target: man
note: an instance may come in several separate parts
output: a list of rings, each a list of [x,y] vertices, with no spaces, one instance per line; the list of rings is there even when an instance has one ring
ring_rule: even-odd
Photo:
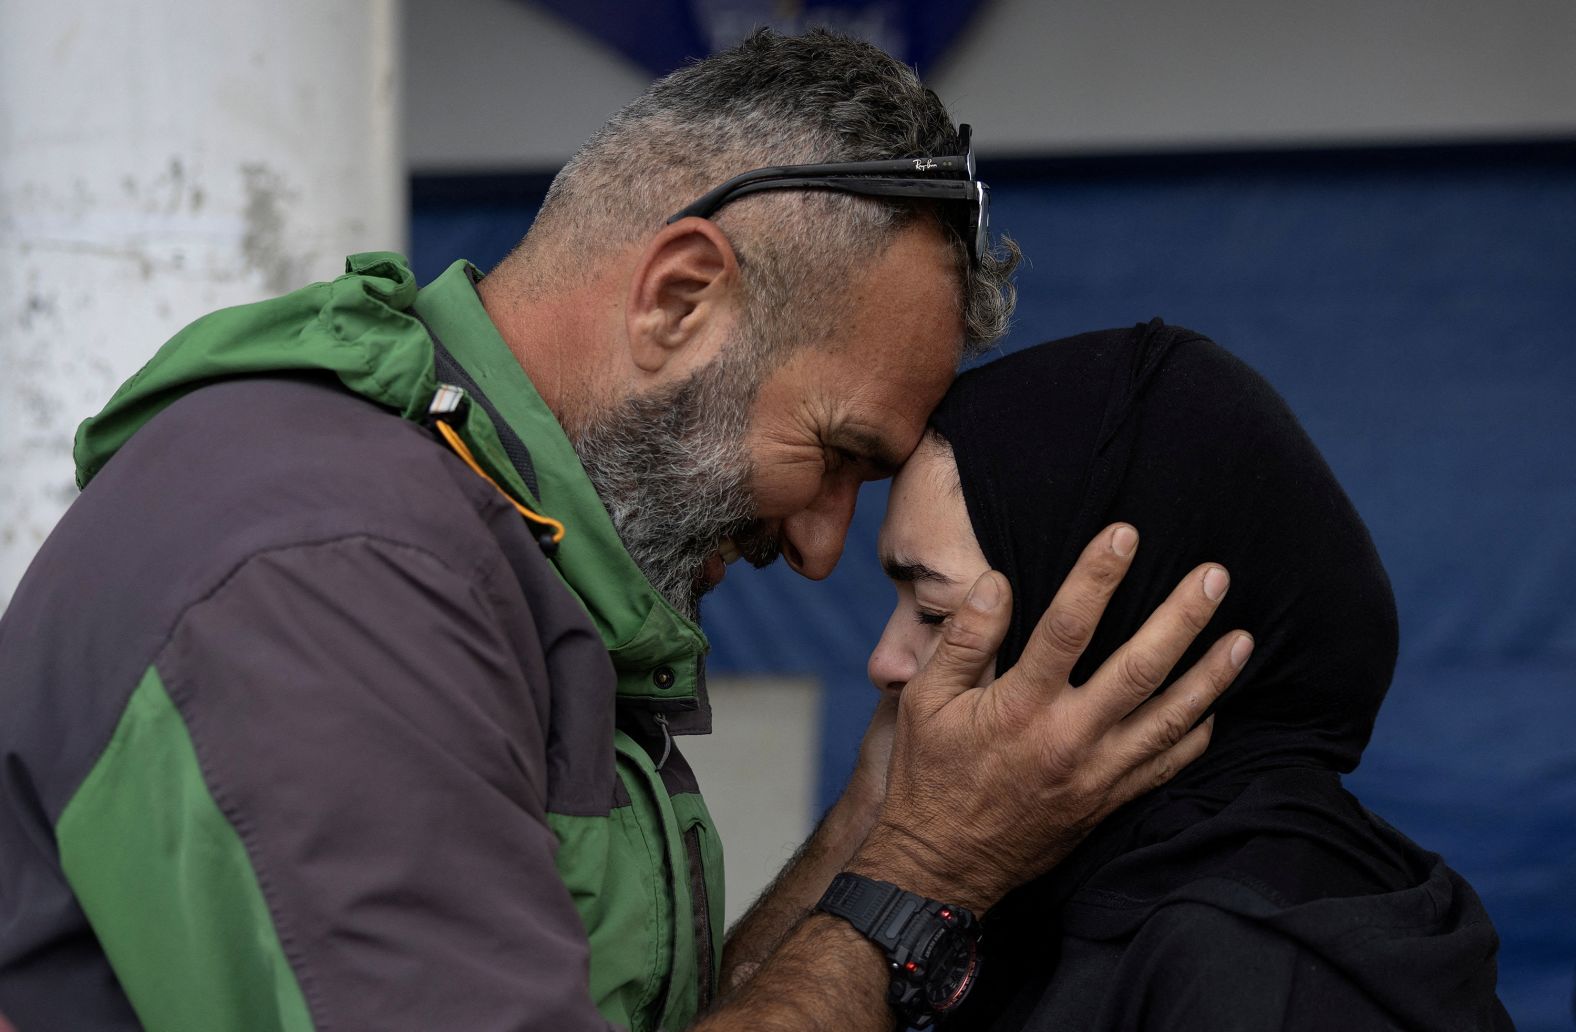
[[[657,83],[593,137],[557,178],[539,219],[515,253],[484,279],[462,261],[421,291],[396,256],[356,255],[341,280],[203,318],[176,337],[78,433],[79,499],[33,564],[0,628],[5,805],[0,814],[0,1010],[26,1029],[437,1028],[878,1028],[930,1017],[968,989],[968,918],[1059,859],[1093,821],[1202,751],[1208,726],[1189,731],[1234,671],[1221,646],[1157,704],[1134,711],[1214,610],[1199,573],[1119,658],[1076,693],[1066,676],[1137,542],[1130,527],[1097,538],[1018,667],[976,692],[1011,609],[1001,577],[983,577],[934,660],[909,687],[891,744],[890,789],[850,797],[720,960],[720,845],[673,736],[708,730],[698,599],[738,556],[824,578],[838,559],[860,482],[888,475],[913,449],[967,342],[983,345],[1005,325],[1009,265],[980,245],[984,195],[942,106],[907,69],[869,47],[825,34],[788,39],[765,34]],[[772,174],[707,193],[747,169],[812,161],[884,164]],[[933,945],[944,941],[959,964],[946,978]],[[837,872],[843,892],[807,912]],[[876,899],[880,928],[849,908]]]

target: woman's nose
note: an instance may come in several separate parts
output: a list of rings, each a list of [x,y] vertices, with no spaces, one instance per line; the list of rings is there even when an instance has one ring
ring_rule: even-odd
[[[901,690],[917,672],[917,661],[913,650],[900,641],[894,625],[900,618],[895,612],[882,637],[871,654],[867,664],[867,674],[873,686],[879,690]]]

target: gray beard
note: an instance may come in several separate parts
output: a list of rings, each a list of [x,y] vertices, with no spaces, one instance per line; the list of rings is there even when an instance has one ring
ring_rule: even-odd
[[[756,507],[749,489],[750,463],[745,441],[758,379],[751,370],[731,368],[727,352],[683,382],[629,399],[594,417],[573,436],[573,444],[628,553],[653,586],[681,615],[698,620],[700,598],[708,588],[702,578],[705,562],[716,550],[721,536],[750,536]],[[750,561],[763,565],[776,555],[775,543],[764,546],[756,541]]]

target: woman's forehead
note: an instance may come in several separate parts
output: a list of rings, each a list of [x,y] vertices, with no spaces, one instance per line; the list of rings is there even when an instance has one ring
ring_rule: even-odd
[[[880,558],[888,573],[896,580],[925,580],[929,573],[946,580],[962,580],[970,584],[987,566],[973,532],[958,482],[958,474],[949,448],[937,447],[928,437],[906,462],[893,480],[886,514],[878,540]]]

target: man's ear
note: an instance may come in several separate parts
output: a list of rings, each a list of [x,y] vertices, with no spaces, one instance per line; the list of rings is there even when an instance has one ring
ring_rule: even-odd
[[[737,257],[725,235],[710,220],[691,216],[666,226],[651,240],[635,265],[626,299],[626,327],[632,362],[645,373],[659,373],[667,368],[686,372],[711,362],[727,337],[735,315],[739,274]]]

